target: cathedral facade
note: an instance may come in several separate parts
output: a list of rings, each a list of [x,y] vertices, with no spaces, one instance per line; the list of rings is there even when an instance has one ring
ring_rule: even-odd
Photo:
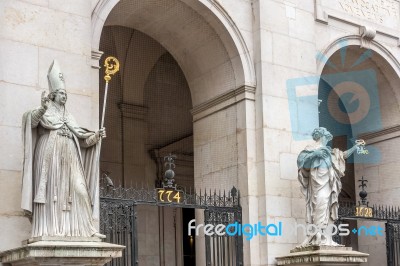
[[[165,169],[164,156],[175,154],[175,182],[186,191],[192,188],[197,190],[228,191],[235,187],[240,193],[242,224],[283,224],[282,235],[253,236],[250,240],[243,239],[243,265],[276,265],[276,257],[282,256],[301,243],[306,236],[299,230],[286,234],[284,229],[306,223],[306,205],[298,179],[297,156],[312,141],[311,134],[313,129],[320,126],[328,129],[333,135],[331,146],[346,150],[358,139],[364,139],[367,145],[348,160],[338,204],[359,203],[359,191],[367,190],[369,206],[380,205],[399,207],[400,203],[399,155],[400,133],[400,2],[396,0],[305,0],[90,0],[85,1],[35,0],[1,0],[0,5],[0,110],[0,141],[3,151],[0,155],[0,226],[1,230],[0,251],[18,247],[22,241],[31,236],[31,223],[21,209],[21,176],[23,157],[21,126],[23,113],[40,105],[41,91],[48,91],[47,70],[55,58],[63,69],[68,99],[67,107],[82,127],[93,129],[99,128],[106,96],[105,121],[107,136],[102,144],[99,186],[106,186],[110,179],[115,187],[129,188],[143,185],[156,188],[162,183]],[[192,265],[185,262],[185,256],[195,255],[196,265],[206,265],[206,252],[204,236],[197,236],[195,248],[187,254],[183,248],[187,223],[184,217],[194,217],[199,224],[204,218],[203,210],[188,211],[184,209],[152,206],[138,208],[139,265]],[[350,233],[344,244],[369,255],[367,266],[387,264],[387,235],[363,235]],[[104,60],[109,56],[115,56],[120,62],[120,71],[110,80],[108,96],[104,94]],[[350,220],[350,227],[373,226],[385,227],[384,221]],[[359,185],[362,177],[368,180],[367,187]],[[101,224],[101,215],[96,221],[96,227]]]

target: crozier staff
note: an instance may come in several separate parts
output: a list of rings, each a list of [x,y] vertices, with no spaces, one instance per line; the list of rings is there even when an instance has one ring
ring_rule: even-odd
[[[50,67],[47,75],[50,93],[47,98],[42,92],[41,106],[24,114],[22,127],[24,152],[22,193],[22,208],[32,217],[32,236],[80,236],[85,237],[96,236],[102,238],[106,237],[96,230],[93,224],[93,209],[98,199],[99,140],[107,136],[104,127],[96,132],[90,131],[79,126],[72,115],[68,111],[65,106],[67,99],[64,77],[56,60],[54,60]]]

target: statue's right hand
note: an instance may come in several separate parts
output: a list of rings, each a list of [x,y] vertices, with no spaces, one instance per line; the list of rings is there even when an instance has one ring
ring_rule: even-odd
[[[43,91],[41,95],[41,106],[46,110],[48,109],[50,102],[49,98],[46,95],[46,91]]]

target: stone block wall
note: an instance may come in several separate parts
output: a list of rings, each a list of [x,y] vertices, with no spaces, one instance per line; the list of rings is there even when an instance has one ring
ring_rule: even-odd
[[[1,109],[2,115],[0,119],[0,144],[2,148],[0,168],[0,179],[2,183],[0,187],[0,214],[2,237],[0,244],[0,251],[19,246],[21,241],[30,237],[31,225],[28,218],[24,217],[20,208],[21,196],[22,147],[21,132],[22,116],[24,112],[40,105],[40,95],[43,90],[48,90],[47,71],[53,59],[57,59],[64,73],[68,95],[67,109],[74,115],[81,126],[90,129],[96,129],[98,125],[98,78],[93,79],[93,75],[97,72],[91,67],[91,15],[92,7],[90,1],[73,1],[66,4],[62,1],[54,0],[34,0],[22,1],[7,0],[0,3],[0,60],[5,63],[0,67],[0,85]]]

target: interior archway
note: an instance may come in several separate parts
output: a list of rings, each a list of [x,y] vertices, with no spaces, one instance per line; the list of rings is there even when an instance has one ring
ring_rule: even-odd
[[[254,66],[248,49],[239,31],[229,17],[218,4],[207,0],[198,1],[190,0],[159,0],[135,1],[101,0],[95,8],[92,18],[93,37],[91,45],[95,48],[99,47],[101,33],[103,26],[122,26],[135,29],[145,33],[154,39],[169,51],[181,67],[189,84],[192,96],[193,106],[196,106],[219,95],[244,86],[255,86]]]
[[[114,187],[133,188],[141,187],[161,188],[166,168],[164,157],[172,153],[175,157],[175,184],[182,190],[189,190],[194,187],[193,140],[192,106],[191,95],[186,79],[179,65],[167,50],[147,35],[134,29],[120,26],[105,26],[103,32],[100,47],[104,53],[102,59],[119,53],[121,62],[121,71],[110,81],[105,118],[105,125],[107,129],[107,137],[102,142],[101,167],[102,173],[108,177],[108,181],[103,178],[102,187],[109,186],[110,179]],[[187,250],[182,243],[187,242],[188,235],[183,234],[183,221],[194,219],[194,210],[148,206],[139,206],[135,209],[137,213],[138,251],[138,260],[141,265],[164,265],[163,261],[178,265],[193,265],[195,261],[194,252],[194,241],[189,242],[193,247]],[[125,256],[118,263],[126,263],[133,257]],[[100,82],[103,87],[105,83],[100,72]],[[103,91],[100,95],[101,104],[104,98]],[[111,234],[109,241],[121,241],[117,239],[111,239]]]
[[[114,55],[121,61],[121,70],[115,78],[114,86],[120,87],[118,98],[110,108],[108,102],[106,115],[113,116],[105,121],[116,121],[114,125],[105,126],[119,129],[112,133],[108,130],[109,151],[116,145],[121,147],[120,155],[111,154],[102,155],[105,163],[109,165],[117,165],[107,162],[120,158],[123,179],[120,183],[126,186],[139,181],[152,185],[155,177],[159,178],[162,171],[159,167],[161,155],[171,149],[179,152],[180,164],[177,168],[181,171],[176,178],[180,184],[189,187],[194,183],[196,189],[210,188],[215,189],[230,189],[234,186],[238,187],[238,167],[239,161],[238,134],[244,134],[245,130],[238,130],[238,114],[245,115],[245,110],[237,108],[238,103],[247,100],[250,94],[254,93],[254,87],[245,87],[255,85],[254,71],[247,48],[235,26],[231,22],[227,27],[215,13],[222,14],[220,10],[213,10],[209,5],[205,6],[201,1],[153,1],[123,1],[101,1],[94,13],[94,33],[103,20],[101,41],[98,48],[106,55]],[[151,224],[158,219],[158,226],[165,225],[168,219],[175,219],[175,213],[163,213],[148,209],[142,217],[147,217],[143,224]],[[174,254],[159,247],[158,256],[152,247],[138,252],[149,259],[156,257],[161,262]],[[200,264],[204,263],[204,258],[199,258],[197,254],[205,256],[204,238],[196,238],[196,261]],[[143,234],[141,243],[148,242],[147,238],[157,239],[154,229],[146,228],[142,230]],[[160,65],[169,64],[168,71],[176,71],[163,76],[160,72]],[[160,117],[169,115],[174,123],[169,123]],[[177,82],[182,85],[182,90],[175,90]],[[158,123],[150,123],[152,118],[158,119]],[[103,36],[108,36],[108,41],[103,43]],[[161,85],[159,79],[168,80]],[[100,76],[100,88],[104,85]],[[169,231],[160,228],[165,234]],[[150,143],[155,139],[158,144]],[[176,77],[173,83],[170,77]],[[161,136],[165,136],[165,140],[161,141]],[[170,263],[175,259],[169,258]],[[236,97],[241,94],[245,97]]]
[[[340,201],[358,202],[360,200],[358,194],[360,190],[358,181],[363,176],[369,181],[367,187],[369,204],[392,204],[392,197],[397,198],[396,194],[400,189],[393,184],[394,173],[389,173],[392,171],[399,154],[395,148],[399,141],[397,128],[400,123],[399,91],[400,81],[396,72],[391,66],[397,62],[390,63],[376,51],[354,45],[343,46],[327,57],[321,75],[318,91],[318,98],[321,102],[319,108],[319,124],[329,130],[334,137],[331,145],[342,150],[346,150],[353,146],[356,139],[364,139],[367,143],[366,149],[370,154],[355,154],[347,160],[345,177],[342,178],[343,188],[340,197]],[[348,243],[357,248],[357,241],[360,250],[372,245],[368,239],[357,239],[353,235]],[[381,254],[385,254],[384,245],[376,245],[375,250],[380,249]]]

